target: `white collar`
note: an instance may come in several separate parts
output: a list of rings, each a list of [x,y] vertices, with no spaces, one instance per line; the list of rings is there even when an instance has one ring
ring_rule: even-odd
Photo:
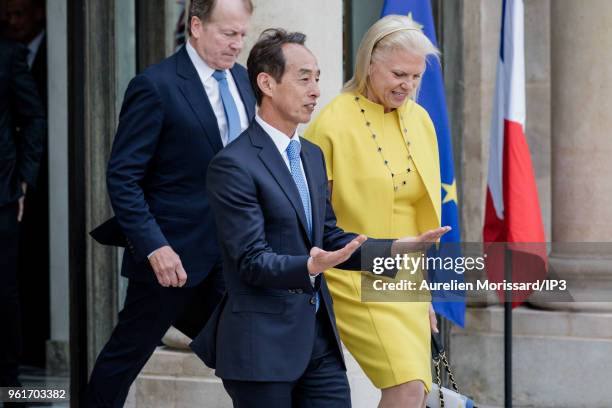
[[[189,56],[199,75],[202,82],[205,82],[211,77],[215,70],[206,63],[200,56],[192,45],[188,39],[186,42],[186,49]]]
[[[44,28],[28,43],[27,47],[30,51],[30,54],[35,55],[36,55],[37,52],[43,39],[45,32]]]
[[[295,140],[300,142],[298,134],[296,129],[293,136],[290,138],[285,134],[271,125],[266,122],[256,113],[255,119],[258,123],[270,137],[281,154],[286,154],[286,150],[291,140]]]

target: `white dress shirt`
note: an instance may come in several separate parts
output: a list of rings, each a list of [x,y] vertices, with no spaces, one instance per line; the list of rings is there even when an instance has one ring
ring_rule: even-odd
[[[289,171],[291,172],[289,158],[286,150],[289,144],[292,140],[296,140],[301,145],[297,130],[296,130],[291,138],[282,132],[266,122],[257,114],[254,118],[257,122],[270,137],[281,155]],[[301,158],[300,159],[300,165],[302,173],[305,178],[306,179],[306,175]],[[316,276],[309,275],[311,283],[314,287]],[[310,193],[307,180],[305,181],[309,196],[310,198]]]
[[[212,75],[215,70],[209,66],[199,55],[193,46],[187,40],[186,49],[189,57],[196,69],[212,107],[216,118],[223,146],[227,145],[228,139],[228,125],[219,89],[218,81]],[[249,124],[247,113],[232,75],[229,70],[225,70],[229,89],[237,108],[240,120],[241,132],[247,128]]]
[[[30,42],[27,47],[29,51],[27,57],[27,63],[29,68],[31,69],[39,48],[44,38],[45,30],[43,30],[33,38]]]

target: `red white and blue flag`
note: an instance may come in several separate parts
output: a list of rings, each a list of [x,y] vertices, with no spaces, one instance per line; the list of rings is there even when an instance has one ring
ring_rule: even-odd
[[[545,239],[535,177],[529,149],[525,135],[526,107],[525,97],[524,8],[523,0],[504,0],[502,18],[501,40],[491,127],[485,221],[483,232],[484,243],[507,242],[513,255],[512,282],[531,282],[544,277],[546,266],[546,254]],[[487,269],[490,279],[498,282],[503,280],[503,251],[488,251]],[[513,292],[513,304],[518,305],[528,297],[530,292]]]

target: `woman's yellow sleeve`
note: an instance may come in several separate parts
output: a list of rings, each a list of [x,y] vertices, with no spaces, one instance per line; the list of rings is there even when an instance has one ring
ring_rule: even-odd
[[[333,181],[333,142],[332,138],[333,130],[326,123],[325,117],[319,116],[309,125],[304,134],[305,138],[320,147],[324,156],[328,181]]]

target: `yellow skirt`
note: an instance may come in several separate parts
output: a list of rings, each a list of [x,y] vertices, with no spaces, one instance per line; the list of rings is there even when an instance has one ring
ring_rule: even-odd
[[[366,281],[366,287],[371,287],[371,281],[381,278],[361,272],[331,269],[324,273],[334,301],[334,309],[340,336],[344,344],[376,387],[380,389],[387,388],[410,381],[419,380],[423,382],[428,392],[431,388],[432,379],[431,366],[431,332],[429,318],[430,301],[400,301],[366,302],[362,301],[362,276]],[[401,272],[395,281],[405,278]],[[418,279],[414,276],[409,280],[420,280],[420,273]],[[409,300],[406,296],[402,300]]]

